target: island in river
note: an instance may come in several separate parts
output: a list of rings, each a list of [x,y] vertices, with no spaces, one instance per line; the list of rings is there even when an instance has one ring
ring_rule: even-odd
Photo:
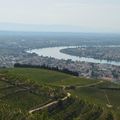
[[[101,60],[105,60],[109,61],[106,63],[109,63],[115,61],[118,63],[119,61],[120,63],[120,46],[103,46],[105,47],[101,46],[93,46],[89,47],[84,47],[68,48],[62,49],[60,52],[71,55],[76,56],[83,57],[87,57]]]

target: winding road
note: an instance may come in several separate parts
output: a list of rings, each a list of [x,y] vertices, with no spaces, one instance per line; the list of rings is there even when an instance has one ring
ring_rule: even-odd
[[[31,114],[35,112],[40,111],[51,106],[55,105],[60,101],[58,100],[51,102],[43,106],[33,109],[29,111],[29,114]],[[67,100],[71,95],[71,93],[67,93],[67,96],[66,96],[60,100],[64,101]]]
[[[60,101],[58,100],[51,102],[40,107],[30,110],[29,109],[29,114],[31,114],[35,112],[40,111],[51,106],[55,105]],[[100,84],[104,81],[100,81],[95,83],[94,83],[82,86],[77,86],[77,88],[84,87],[88,87]],[[71,95],[72,94],[68,92],[66,96],[60,100],[64,101],[67,100]],[[63,84],[62,88],[63,86],[63,90],[65,90],[65,86]]]
[[[86,85],[80,86],[75,86],[78,88],[85,87],[89,87],[101,84],[102,83],[103,83],[102,79],[101,81],[94,83]]]

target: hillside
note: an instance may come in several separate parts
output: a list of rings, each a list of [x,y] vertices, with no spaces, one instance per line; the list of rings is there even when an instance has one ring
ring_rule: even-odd
[[[74,76],[58,72],[43,69],[27,68],[15,68],[11,69],[0,69],[0,102],[1,100],[0,109],[0,119],[3,120],[57,120],[112,120],[119,120],[120,116],[120,85],[118,84],[112,83],[108,81],[88,79],[76,77]]]

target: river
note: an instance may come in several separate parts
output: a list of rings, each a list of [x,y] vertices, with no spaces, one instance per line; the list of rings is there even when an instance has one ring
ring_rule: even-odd
[[[30,50],[26,51],[29,53],[35,53],[39,55],[39,56],[43,56],[52,57],[58,59],[62,59],[66,60],[71,59],[73,61],[82,61],[94,63],[108,64],[120,66],[120,62],[113,61],[101,60],[92,58],[82,57],[74,56],[63,53],[60,52],[61,49],[72,48],[76,48],[76,46],[67,46],[63,47],[53,47],[43,48]]]

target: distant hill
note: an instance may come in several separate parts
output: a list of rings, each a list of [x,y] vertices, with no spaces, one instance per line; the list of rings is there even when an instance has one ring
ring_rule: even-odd
[[[97,31],[91,28],[88,28],[81,26],[63,25],[47,25],[31,24],[26,24],[10,23],[0,23],[0,31],[25,31],[40,32],[95,32]]]

